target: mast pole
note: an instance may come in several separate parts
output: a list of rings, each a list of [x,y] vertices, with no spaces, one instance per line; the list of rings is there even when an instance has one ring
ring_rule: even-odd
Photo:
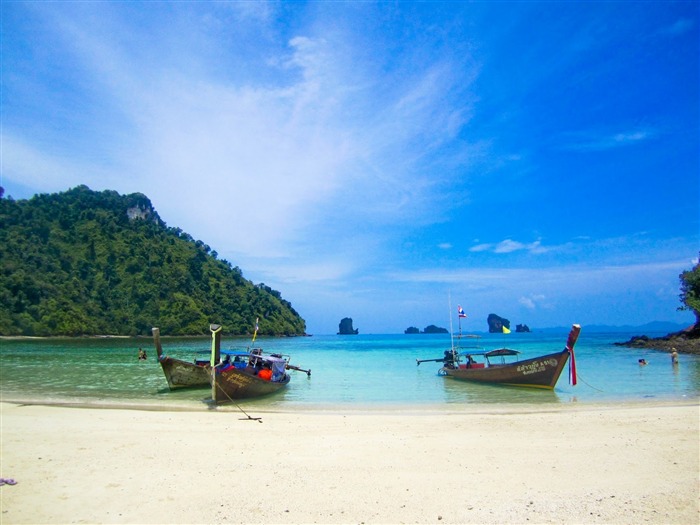
[[[448,292],[448,299],[449,313],[450,327],[451,349],[453,356],[453,363],[456,359],[456,353],[454,343],[454,339],[453,326],[452,315],[451,296],[451,292]]]
[[[217,389],[216,366],[220,360],[220,346],[222,325],[210,324],[210,329],[212,336],[212,343],[210,360],[211,370],[212,401],[216,404],[217,400]]]

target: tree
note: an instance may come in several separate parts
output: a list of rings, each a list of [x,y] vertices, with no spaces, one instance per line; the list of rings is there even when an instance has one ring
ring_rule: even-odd
[[[691,270],[685,271],[679,275],[681,283],[681,291],[680,298],[683,305],[677,309],[682,310],[692,310],[696,318],[696,327],[700,325],[700,256],[695,265]]]

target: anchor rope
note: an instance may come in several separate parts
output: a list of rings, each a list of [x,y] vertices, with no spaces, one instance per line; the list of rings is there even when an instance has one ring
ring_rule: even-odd
[[[593,386],[587,382],[581,377],[580,373],[577,373],[577,378],[591,388],[600,392],[604,392],[604,390],[597,388]]]
[[[222,389],[220,385],[216,383],[217,388],[228,398],[230,402],[234,404],[247,418],[249,420],[253,420],[262,423],[262,418],[260,417],[255,417],[257,418],[252,417],[229,396],[226,391]],[[214,402],[216,402],[215,399]]]

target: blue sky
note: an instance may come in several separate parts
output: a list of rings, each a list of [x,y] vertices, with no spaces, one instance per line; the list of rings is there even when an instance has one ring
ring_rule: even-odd
[[[484,330],[489,312],[535,328],[579,324],[641,324],[656,320],[691,323],[693,315],[679,311],[679,273],[694,266],[700,249],[700,47],[698,2],[62,2],[2,1],[2,186],[15,200],[79,186],[147,195],[164,221],[205,242],[252,280],[278,289],[307,322],[308,333],[336,333],[340,319],[349,315],[361,333],[399,333],[409,326],[446,325],[460,303],[468,316],[462,328]]]

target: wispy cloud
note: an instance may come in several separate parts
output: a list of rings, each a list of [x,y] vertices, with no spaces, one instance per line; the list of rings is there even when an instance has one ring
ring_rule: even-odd
[[[652,281],[684,267],[685,261],[674,260],[639,264],[598,266],[575,264],[539,267],[506,268],[490,267],[449,269],[445,268],[423,269],[412,271],[389,272],[383,277],[391,282],[431,283],[435,285],[452,287],[456,289],[487,289],[499,294],[508,289],[508,295],[521,297],[520,302],[526,306],[535,305],[549,296],[561,296],[574,297],[579,294],[586,295],[598,293],[604,287],[608,293],[627,289],[640,279]]]
[[[283,47],[274,49],[275,58],[259,65],[270,74],[244,78],[211,70],[216,31],[211,36],[194,27],[175,26],[193,46],[178,61],[162,44],[171,40],[166,29],[148,53],[134,49],[130,41],[147,42],[149,37],[131,26],[130,40],[121,38],[120,23],[79,24],[58,12],[49,13],[69,52],[82,61],[81,72],[99,94],[99,99],[129,127],[129,140],[110,143],[107,150],[110,166],[92,158],[77,170],[66,160],[66,169],[52,170],[61,156],[51,158],[28,145],[21,151],[23,130],[5,125],[5,177],[42,176],[53,171],[57,189],[79,182],[82,173],[90,172],[94,187],[146,192],[166,221],[176,217],[180,227],[237,258],[249,254],[288,258],[311,235],[326,241],[348,234],[347,223],[369,220],[376,224],[397,224],[409,218],[416,224],[436,222],[435,208],[448,211],[445,187],[434,175],[426,176],[427,152],[437,150],[451,140],[468,119],[464,66],[439,55],[425,67],[392,72],[390,85],[383,84],[387,79],[372,77],[362,63],[350,61],[352,46],[363,45],[334,34],[331,27],[299,28]],[[241,24],[275,23],[268,10],[235,10],[240,31],[250,30]],[[80,149],[88,152],[93,146],[89,137]],[[205,28],[214,30],[218,27],[210,18]],[[234,55],[239,42],[232,42],[229,52]]]
[[[566,150],[579,151],[601,151],[636,145],[646,142],[656,137],[657,133],[650,129],[638,129],[634,130],[607,134],[599,134],[588,132],[570,133],[564,139],[561,147]]]
[[[541,302],[545,300],[545,296],[540,294],[536,295],[522,296],[519,298],[518,302],[526,308],[530,310],[535,310]]]
[[[506,239],[497,243],[483,243],[470,247],[470,252],[490,252],[498,254],[504,254],[519,251],[526,251],[533,254],[538,254],[545,253],[551,250],[552,248],[543,246],[539,240],[529,243],[524,243],[510,239]]]

